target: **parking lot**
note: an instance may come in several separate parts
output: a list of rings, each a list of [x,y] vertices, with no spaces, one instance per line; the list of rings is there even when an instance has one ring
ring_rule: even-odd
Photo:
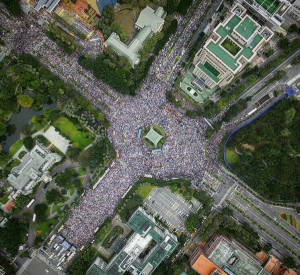
[[[23,275],[33,275],[42,274],[55,275],[59,275],[59,273],[58,273],[49,267],[47,264],[36,257],[36,258],[33,259],[22,274]]]
[[[174,228],[179,231],[184,229],[185,222],[187,218],[192,212],[192,206],[185,202],[183,198],[179,195],[171,192],[168,188],[155,188],[145,201],[145,204],[147,208],[162,220],[169,226]]]

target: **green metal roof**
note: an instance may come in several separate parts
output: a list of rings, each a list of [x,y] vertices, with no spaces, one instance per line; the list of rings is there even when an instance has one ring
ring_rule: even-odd
[[[251,48],[255,48],[257,44],[261,41],[263,37],[261,35],[257,34],[253,39],[251,43],[250,44]]]
[[[226,50],[225,50],[217,44],[215,44],[212,42],[211,41],[207,47],[211,52],[221,60],[229,67],[233,70],[236,70],[237,67],[235,58],[228,54]]]
[[[230,30],[228,31],[232,32],[235,26],[236,27],[238,25],[241,20],[238,16],[234,15],[228,22],[226,25],[226,27],[230,28]]]
[[[192,73],[193,68],[187,72],[183,80],[180,84],[180,86],[181,90],[185,93],[196,102],[199,103],[203,103],[212,93],[213,92],[207,89],[201,91],[191,82],[193,82],[195,78],[193,74]]]
[[[120,251],[116,257],[114,257],[112,261],[108,267],[105,274],[112,275],[123,274],[124,270],[128,269],[128,265],[135,268],[137,270],[138,274],[142,274],[148,266],[150,270],[150,273],[144,273],[147,274],[151,274],[164,259],[172,254],[178,245],[177,239],[171,234],[167,231],[163,231],[156,223],[155,225],[155,220],[149,216],[142,209],[138,208],[134,214],[132,215],[127,224],[134,232],[133,239],[137,236],[136,234],[146,237],[150,237],[153,242],[153,247],[144,256],[140,258],[140,257],[143,252],[136,258],[132,261],[134,253],[129,252],[124,248]],[[149,248],[149,242],[147,246]]]
[[[198,68],[202,71],[208,76],[215,82],[217,83],[219,82],[219,78],[216,76],[215,75],[208,67],[200,63],[198,64]]]
[[[232,70],[235,71],[238,66],[237,61],[242,55],[249,60],[253,54],[252,48],[253,48],[259,43],[262,38],[261,36],[257,34],[252,41],[249,47],[243,45],[232,36],[233,29],[239,24],[237,29],[242,28],[249,25],[253,31],[244,33],[244,35],[250,37],[253,32],[256,28],[256,26],[252,20],[246,20],[246,17],[241,23],[241,19],[238,16],[234,15],[228,22],[225,27],[221,26],[215,32],[220,35],[220,37],[217,42],[211,42],[207,45],[207,49],[210,51]],[[220,44],[227,36],[236,43],[242,48],[241,52],[234,57],[227,52]],[[210,73],[203,67],[198,67],[202,70],[210,77],[215,81],[216,81]],[[246,27],[249,31],[250,27]],[[253,28],[254,25],[254,30]]]
[[[236,29],[237,34],[238,33],[247,40],[250,38],[250,37],[254,32],[257,28],[257,26],[254,22],[253,20],[252,20],[248,17],[246,17],[239,25]]]

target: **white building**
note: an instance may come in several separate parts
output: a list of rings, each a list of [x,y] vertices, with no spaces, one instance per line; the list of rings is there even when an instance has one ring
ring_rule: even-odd
[[[13,168],[8,176],[8,181],[14,189],[21,193],[25,195],[30,194],[35,186],[41,181],[48,182],[52,180],[52,179],[48,171],[54,163],[58,162],[62,159],[59,155],[48,150],[41,144],[37,143],[32,150],[23,157],[19,166]]]
[[[162,7],[158,7],[155,11],[151,8],[147,6],[144,10],[142,10],[135,25],[140,31],[130,43],[131,44],[127,45],[121,41],[119,36],[115,33],[112,33],[105,43],[105,47],[110,46],[118,55],[123,56],[127,59],[134,69],[135,65],[139,64],[140,60],[139,52],[142,48],[147,38],[156,33],[161,31],[162,27],[163,27],[164,21],[163,17],[165,13]]]

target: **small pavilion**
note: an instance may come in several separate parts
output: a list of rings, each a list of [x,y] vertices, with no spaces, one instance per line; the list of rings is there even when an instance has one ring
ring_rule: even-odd
[[[156,146],[157,146],[157,145],[163,137],[163,136],[158,133],[158,132],[153,129],[153,127],[150,127],[150,129],[146,135],[145,134],[145,138],[146,138],[152,143]]]

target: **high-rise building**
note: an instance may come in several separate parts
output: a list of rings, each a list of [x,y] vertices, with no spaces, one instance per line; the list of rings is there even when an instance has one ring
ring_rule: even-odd
[[[193,62],[193,68],[181,83],[181,89],[196,101],[202,102],[218,88],[223,88],[233,80],[234,76],[238,74],[246,65],[252,62],[263,45],[271,39],[273,32],[265,26],[262,26],[247,14],[246,8],[236,2],[225,20],[217,25],[203,47],[196,55]],[[187,82],[187,76],[189,79]]]
[[[284,15],[289,11],[292,6],[291,1],[285,0],[243,0],[244,5],[252,12],[257,15],[266,22],[268,22],[273,30],[282,32],[283,30],[280,26],[285,22]]]
[[[288,275],[296,275],[296,272],[283,266],[275,257],[271,255],[269,256],[263,252],[261,252],[255,255],[248,249],[233,239],[229,239],[222,235],[216,235],[209,240],[209,241],[203,248],[199,247],[194,253],[191,258],[191,266],[198,274],[205,275],[237,275],[241,274],[254,275],[277,275],[281,274]],[[259,256],[258,254],[263,254]]]
[[[237,242],[233,240],[228,239],[222,235],[216,235],[209,241],[203,249],[199,249],[193,256],[191,261],[191,265],[193,269],[197,272],[202,275],[224,275],[228,274],[232,275],[236,274],[259,275],[266,275],[271,274],[264,270],[260,261],[247,249]]]
[[[113,275],[124,274],[126,271],[132,274],[151,275],[154,271],[164,259],[170,257],[178,245],[177,237],[171,233],[166,229],[157,224],[154,218],[145,212],[142,208],[138,208],[129,220],[127,224],[133,231],[124,247],[122,249],[109,263],[104,262],[101,258],[97,258],[86,273],[86,275]]]

